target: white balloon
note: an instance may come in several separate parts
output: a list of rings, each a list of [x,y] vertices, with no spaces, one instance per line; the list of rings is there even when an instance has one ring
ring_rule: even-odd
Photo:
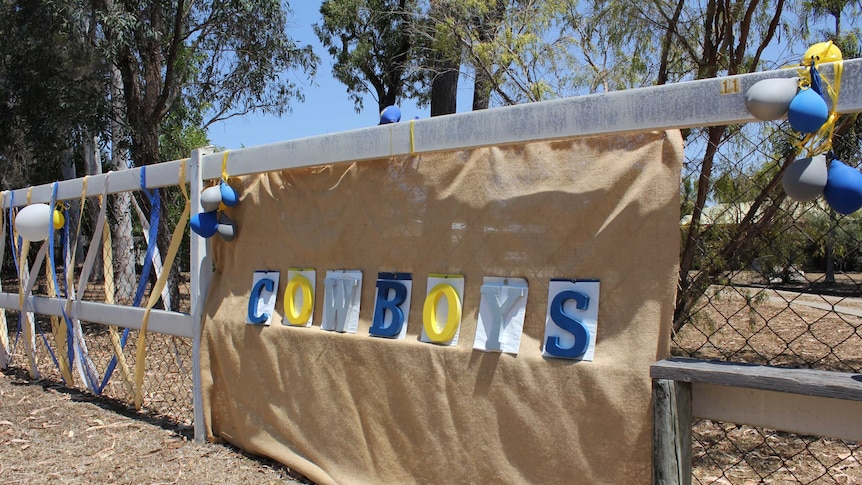
[[[50,206],[46,204],[38,203],[29,205],[20,210],[16,216],[14,224],[19,235],[24,239],[30,241],[40,241],[45,240],[48,236],[50,231],[53,227],[53,212]]]
[[[822,194],[827,183],[828,173],[825,155],[818,155],[816,156],[795,160],[786,170],[782,180],[784,189],[788,196],[797,201],[810,201]]]
[[[213,186],[206,189],[201,193],[200,202],[204,212],[211,212],[217,210],[222,200],[221,197],[221,192],[219,186]]]
[[[226,214],[222,212],[218,217],[218,223],[217,232],[222,239],[227,242],[231,241],[235,238],[236,234],[236,229],[234,224]]]
[[[798,84],[798,78],[773,78],[761,80],[750,87],[744,96],[747,109],[752,115],[761,120],[776,120],[785,116],[792,101],[797,92]]]

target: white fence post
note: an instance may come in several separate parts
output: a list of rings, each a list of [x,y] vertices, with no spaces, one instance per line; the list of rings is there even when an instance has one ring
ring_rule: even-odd
[[[202,388],[201,379],[200,357],[202,321],[206,297],[212,277],[212,264],[208,249],[208,241],[192,231],[190,237],[190,306],[193,323],[193,336],[192,351],[193,369],[192,373],[193,385],[193,404],[194,438],[198,441],[205,441],[205,433]],[[190,181],[191,217],[199,213],[200,207],[200,195],[203,185],[201,162],[203,156],[212,153],[212,148],[200,148],[192,152],[189,169],[191,177]]]

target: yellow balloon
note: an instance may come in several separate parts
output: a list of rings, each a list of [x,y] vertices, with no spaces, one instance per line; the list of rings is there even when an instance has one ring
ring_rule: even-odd
[[[831,41],[814,44],[808,49],[803,56],[803,64],[810,65],[812,59],[816,64],[834,62],[844,60],[840,49]]]
[[[57,210],[54,210],[53,215],[53,227],[57,230],[61,229],[64,225],[65,219],[61,211]]]

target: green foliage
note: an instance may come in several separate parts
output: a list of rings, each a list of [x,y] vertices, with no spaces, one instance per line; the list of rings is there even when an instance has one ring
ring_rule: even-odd
[[[333,76],[344,84],[357,112],[363,109],[363,94],[370,93],[378,103],[380,111],[388,105],[396,104],[406,91],[421,79],[421,74],[412,67],[415,56],[412,46],[412,24],[418,16],[417,1],[411,0],[325,0],[321,6],[321,23],[314,24],[314,31],[335,61],[333,68]]]
[[[53,2],[3,1],[0,5],[0,99],[5,100],[0,105],[0,170],[3,189],[47,182],[61,178],[58,161],[64,153],[78,145],[86,134],[99,132],[108,114],[104,93],[106,75],[105,63],[87,47],[86,28],[68,16],[68,11]]]

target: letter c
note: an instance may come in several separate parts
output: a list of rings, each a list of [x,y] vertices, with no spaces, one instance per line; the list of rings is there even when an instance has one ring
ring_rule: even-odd
[[[256,314],[258,300],[259,300],[261,291],[265,290],[272,293],[275,289],[273,280],[264,277],[255,284],[251,292],[248,305],[248,321],[255,324],[260,324],[265,322],[269,319],[270,315],[266,313],[263,313],[259,315]]]

